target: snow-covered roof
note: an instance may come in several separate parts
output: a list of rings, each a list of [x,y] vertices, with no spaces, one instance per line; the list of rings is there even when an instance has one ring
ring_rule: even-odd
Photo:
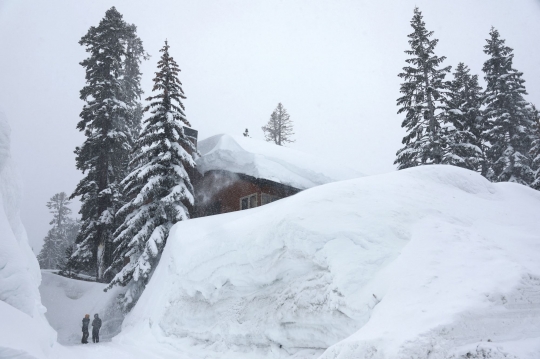
[[[332,160],[315,156],[293,149],[241,136],[232,136],[224,134],[219,134],[198,142],[198,149],[201,155],[196,161],[199,171],[203,174],[208,171],[215,170],[223,170],[269,180],[291,186],[300,189],[305,189],[324,184],[363,176],[362,174]]]

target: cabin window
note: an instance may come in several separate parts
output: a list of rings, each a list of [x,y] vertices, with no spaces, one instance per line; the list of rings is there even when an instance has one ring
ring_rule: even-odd
[[[253,194],[248,196],[240,198],[240,209],[243,210],[256,207],[257,205],[257,194]]]
[[[274,195],[263,193],[261,195],[261,205],[264,205],[275,201],[277,200],[281,198],[279,197]]]

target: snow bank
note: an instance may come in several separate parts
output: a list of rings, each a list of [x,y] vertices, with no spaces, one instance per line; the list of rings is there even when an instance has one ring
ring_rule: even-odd
[[[339,163],[310,155],[290,148],[279,146],[266,142],[244,137],[234,137],[223,134],[219,134],[198,142],[198,149],[202,156],[196,160],[198,170],[202,173],[212,170],[226,170],[231,172],[243,174],[284,184],[300,189],[305,189],[335,181],[361,177],[361,174]]]
[[[0,358],[14,357],[21,358],[33,357],[40,358],[48,354],[55,340],[55,334],[48,325],[44,316],[45,308],[41,305],[38,287],[41,279],[38,263],[28,243],[25,230],[20,220],[19,215],[21,188],[10,155],[10,129],[4,115],[0,112],[0,319]]]
[[[372,358],[452,358],[479,357],[538,358],[540,337],[540,193],[516,184],[491,184],[476,173],[449,166],[426,166],[383,175],[363,178],[320,186],[259,208],[182,222],[174,226],[159,265],[146,291],[125,321],[117,343],[139,342],[166,343],[193,358],[311,358],[321,356],[325,359]]]
[[[117,287],[107,292],[103,291],[107,284],[70,279],[58,275],[51,271],[42,270],[42,282],[39,288],[43,305],[47,308],[46,317],[51,326],[58,332],[58,343],[66,345],[80,344],[81,338],[81,321],[85,314],[89,314],[91,319],[97,313],[102,319],[102,327],[100,333],[100,340],[107,341],[119,333],[124,316],[117,304],[116,298],[125,288]]]

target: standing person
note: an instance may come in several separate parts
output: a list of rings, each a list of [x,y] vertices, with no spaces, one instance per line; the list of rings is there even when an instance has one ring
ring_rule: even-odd
[[[82,321],[82,330],[83,336],[81,342],[82,344],[86,344],[88,343],[89,331],[89,322],[90,324],[89,314],[86,314]]]
[[[95,314],[92,323],[93,330],[92,331],[92,339],[94,343],[98,343],[99,341],[99,331],[102,324],[102,320],[99,318],[98,314]]]

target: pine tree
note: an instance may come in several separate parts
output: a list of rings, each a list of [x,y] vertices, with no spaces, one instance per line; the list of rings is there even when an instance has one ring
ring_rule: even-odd
[[[482,88],[478,85],[478,75],[470,75],[470,70],[465,64],[459,63],[454,74],[454,78],[449,84],[445,104],[444,123],[442,132],[444,153],[442,163],[461,167],[480,172],[485,175],[486,172],[484,154],[484,145],[482,139],[483,122],[481,110],[482,102]]]
[[[121,268],[110,283],[108,289],[115,285],[129,285],[124,300],[125,308],[129,310],[135,303],[147,284],[158,262],[170,229],[174,223],[188,219],[194,202],[193,189],[187,171],[195,168],[195,163],[191,155],[196,150],[190,140],[185,136],[183,126],[191,126],[186,118],[182,101],[185,97],[178,76],[180,69],[169,53],[169,46],[166,40],[164,47],[160,51],[162,55],[154,81],[153,91],[159,93],[146,99],[152,103],[144,110],[152,113],[145,121],[137,143],[138,152],[132,163],[135,169],[123,182],[125,194],[132,200],[119,211],[119,215],[125,218],[123,223],[116,232],[115,240],[118,244],[113,265],[108,270],[112,272],[117,268]]]
[[[533,122],[532,139],[532,147],[530,152],[530,156],[532,160],[532,165],[534,172],[534,179],[531,185],[531,187],[537,190],[540,190],[540,112],[535,106],[531,104],[530,109],[531,114],[531,118]]]
[[[81,196],[82,207],[80,211],[82,223],[81,230],[77,240],[77,248],[73,255],[78,267],[95,273],[97,281],[104,281],[103,275],[111,256],[113,234],[118,225],[114,214],[125,203],[119,184],[126,174],[133,142],[132,138],[138,129],[137,110],[140,106],[137,101],[142,92],[139,85],[140,75],[139,68],[140,58],[144,56],[142,44],[135,34],[136,28],[122,20],[122,15],[113,7],[107,11],[97,27],[91,27],[86,35],[81,38],[79,44],[85,47],[90,56],[80,63],[86,69],[86,86],[81,90],[80,98],[86,102],[80,115],[81,120],[76,127],[88,137],[80,148],[75,150],[77,167],[85,174],[71,197]]]
[[[440,164],[443,160],[443,145],[441,141],[441,116],[444,106],[444,94],[446,87],[444,79],[451,67],[438,68],[446,58],[436,56],[433,51],[438,43],[437,39],[430,40],[434,32],[426,30],[422,14],[416,7],[411,22],[414,32],[408,35],[411,49],[404,52],[411,57],[405,61],[410,65],[403,68],[404,72],[397,75],[406,81],[401,85],[400,91],[403,96],[397,99],[397,104],[400,108],[398,114],[405,113],[406,117],[401,126],[407,129],[407,133],[402,142],[405,146],[396,153],[397,157],[394,163],[398,165],[398,170],[425,164]]]
[[[489,143],[486,155],[490,167],[487,173],[487,178],[494,182],[508,181],[528,185],[533,182],[534,174],[530,152],[532,140],[531,136],[533,125],[527,103],[523,97],[526,93],[522,73],[512,67],[513,57],[513,49],[505,45],[505,40],[501,39],[498,31],[492,27],[490,37],[484,47],[484,51],[490,58],[484,63],[483,70],[487,84],[484,96],[486,127],[484,135]]]
[[[286,110],[280,102],[272,113],[268,123],[261,128],[264,132],[266,141],[271,142],[273,141],[276,144],[281,146],[286,143],[290,143],[295,142],[291,136],[294,135],[292,122],[289,115]]]
[[[79,228],[77,222],[69,217],[72,210],[68,207],[70,203],[66,194],[62,192],[54,195],[47,203],[47,207],[53,215],[51,222],[52,227],[48,232],[44,240],[44,244],[40,252],[37,257],[41,268],[48,269],[57,269],[61,268],[66,248],[74,243]]]

